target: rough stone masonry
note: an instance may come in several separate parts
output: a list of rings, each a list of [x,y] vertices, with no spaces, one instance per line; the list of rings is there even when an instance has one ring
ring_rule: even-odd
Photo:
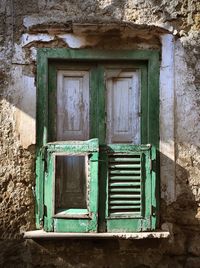
[[[184,268],[200,268],[200,127],[200,2],[196,0],[96,0],[42,0],[38,1],[22,0],[0,0],[0,165],[0,267],[99,267],[106,268],[127,267],[148,268],[152,267],[165,268],[169,267]],[[165,230],[170,230],[170,238],[161,240],[152,239],[139,241],[129,240],[48,240],[36,241],[23,239],[24,231],[35,230],[34,205],[34,197],[32,189],[35,184],[35,144],[36,92],[36,49],[41,47],[60,48],[58,47],[79,48],[142,49],[157,48],[162,51],[160,78],[160,126],[161,140],[160,144],[161,152],[161,187],[160,226]]]

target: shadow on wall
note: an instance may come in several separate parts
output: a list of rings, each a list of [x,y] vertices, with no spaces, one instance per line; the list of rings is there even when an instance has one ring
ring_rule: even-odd
[[[175,165],[176,176],[174,185],[175,191],[176,201],[168,205],[167,204],[167,200],[161,198],[161,208],[160,206],[161,213],[160,217],[161,219],[161,223],[168,222],[173,223],[179,225],[184,228],[190,230],[192,226],[199,228],[200,221],[197,216],[199,212],[197,202],[197,197],[193,190],[193,185],[190,184],[191,176],[189,172],[184,168],[170,159],[165,155],[161,153],[160,158],[162,158],[163,167],[166,162],[168,167]],[[162,180],[161,176],[161,192],[164,197],[166,192],[165,184]],[[167,179],[167,174],[165,179]]]

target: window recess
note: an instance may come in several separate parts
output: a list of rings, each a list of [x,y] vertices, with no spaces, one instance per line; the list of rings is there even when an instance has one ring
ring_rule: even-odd
[[[38,82],[37,129],[36,198],[36,223],[38,229],[44,228],[46,232],[58,232],[85,233],[89,232],[110,233],[126,233],[156,230],[158,223],[158,174],[159,114],[158,80],[159,68],[159,51],[113,51],[58,49],[38,49]]]

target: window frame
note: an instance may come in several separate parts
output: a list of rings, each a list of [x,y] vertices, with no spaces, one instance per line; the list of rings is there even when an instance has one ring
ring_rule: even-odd
[[[44,206],[43,207],[44,199],[44,187],[43,183],[44,179],[45,161],[45,152],[44,148],[48,141],[48,126],[49,122],[48,108],[49,96],[51,93],[51,89],[48,85],[55,77],[49,75],[49,63],[54,60],[66,60],[69,62],[81,61],[85,62],[100,61],[112,61],[116,62],[121,61],[125,63],[130,63],[136,61],[143,62],[145,61],[147,65],[147,73],[148,101],[147,135],[147,139],[146,143],[149,143],[155,146],[157,150],[156,154],[158,155],[159,147],[159,50],[112,50],[80,49],[72,49],[58,48],[54,49],[48,48],[40,48],[37,52],[37,103],[36,126],[36,228],[40,230],[43,226]],[[152,177],[151,187],[152,189],[152,206],[155,210],[152,214],[152,226],[158,226],[159,186],[158,180],[159,168],[159,164],[157,164],[157,168]],[[102,121],[100,128],[104,127]],[[99,75],[103,75],[102,71]]]

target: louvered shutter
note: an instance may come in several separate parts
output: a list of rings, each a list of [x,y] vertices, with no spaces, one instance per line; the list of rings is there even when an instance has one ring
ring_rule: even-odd
[[[106,220],[107,232],[128,232],[149,230],[153,229],[152,222],[152,184],[154,173],[152,169],[152,160],[154,156],[152,153],[152,147],[149,145],[144,146],[117,144],[113,145],[109,145],[106,147],[107,157],[107,191]]]
[[[113,153],[108,156],[108,212],[110,216],[127,216],[125,215],[141,216],[142,210],[142,179],[141,179],[143,171],[142,159],[143,155],[141,153],[137,153],[129,155],[127,154],[125,155],[121,154]]]
[[[64,232],[97,232],[98,199],[98,152],[99,150],[98,139],[93,139],[88,141],[75,141],[48,143],[46,146],[46,169],[45,173],[44,214],[44,227],[45,231]],[[64,167],[60,164],[60,160],[64,160],[65,164]],[[80,202],[81,196],[84,196],[84,202]],[[75,185],[72,184],[75,179],[77,181]],[[74,193],[74,203],[72,197]],[[79,185],[84,183],[86,185]],[[62,174],[63,178],[59,175]],[[65,169],[67,170],[61,173]],[[62,183],[60,182],[62,178]],[[84,190],[79,190],[79,188]]]

